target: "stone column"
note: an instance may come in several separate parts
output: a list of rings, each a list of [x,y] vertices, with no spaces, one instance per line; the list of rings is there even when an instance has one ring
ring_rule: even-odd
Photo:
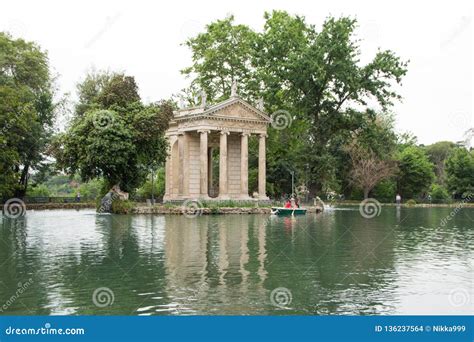
[[[251,133],[245,132],[241,134],[241,164],[240,175],[241,195],[242,199],[247,199],[249,198],[248,191],[248,138],[250,134]]]
[[[259,141],[259,145],[258,168],[258,191],[260,199],[269,199],[266,195],[266,138],[267,134],[260,134]]]
[[[186,198],[189,194],[189,175],[190,171],[189,166],[189,149],[188,134],[184,133],[183,142],[183,183],[184,181],[183,188],[183,194]]]
[[[178,180],[179,178],[178,185],[178,196],[182,196],[184,193],[184,163],[185,159],[184,156],[184,152],[185,138],[184,133],[179,133],[178,136],[178,163],[179,167],[178,168],[179,175]]]
[[[219,199],[229,199],[228,190],[228,186],[227,153],[228,147],[227,140],[227,136],[231,133],[227,131],[220,131],[220,147],[219,170]]]
[[[202,198],[208,198],[208,133],[211,131],[205,130],[201,130],[197,132],[201,133],[200,134],[200,194]]]
[[[213,195],[213,161],[212,157],[213,153],[213,149],[212,147],[208,149],[208,193],[210,197],[211,193],[211,191]]]

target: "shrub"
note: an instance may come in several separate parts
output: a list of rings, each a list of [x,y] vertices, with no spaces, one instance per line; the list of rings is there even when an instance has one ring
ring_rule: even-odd
[[[111,208],[112,213],[117,214],[130,214],[133,207],[133,203],[127,200],[114,200],[112,203],[112,210]]]
[[[33,186],[27,190],[27,196],[32,197],[48,197],[50,196],[50,192],[47,186],[43,184],[39,184]]]
[[[405,203],[410,206],[412,205],[416,205],[416,201],[414,199],[410,199]]]
[[[437,184],[433,184],[431,187],[430,192],[431,200],[432,198],[433,203],[437,203],[445,201],[449,199],[450,197],[448,192],[446,188],[441,185]]]

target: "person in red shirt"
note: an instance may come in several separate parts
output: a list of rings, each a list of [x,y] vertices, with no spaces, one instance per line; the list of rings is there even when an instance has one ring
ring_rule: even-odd
[[[291,208],[292,207],[291,202],[290,200],[286,200],[288,201],[286,202],[284,207],[287,208]]]

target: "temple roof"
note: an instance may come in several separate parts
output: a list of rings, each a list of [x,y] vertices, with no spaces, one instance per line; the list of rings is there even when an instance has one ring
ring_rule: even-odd
[[[230,119],[234,118],[240,120],[262,121],[267,123],[271,123],[271,118],[263,111],[251,105],[237,96],[233,96],[226,100],[211,106],[207,107],[200,106],[181,109],[174,112],[174,120],[179,121],[183,121],[197,119],[203,117],[210,117],[208,116]]]

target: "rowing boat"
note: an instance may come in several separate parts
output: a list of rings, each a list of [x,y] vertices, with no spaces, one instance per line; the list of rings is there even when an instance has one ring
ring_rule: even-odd
[[[288,216],[301,215],[305,215],[307,210],[308,209],[300,208],[294,208],[296,209],[290,208],[276,207],[272,207],[272,214],[280,216]]]

